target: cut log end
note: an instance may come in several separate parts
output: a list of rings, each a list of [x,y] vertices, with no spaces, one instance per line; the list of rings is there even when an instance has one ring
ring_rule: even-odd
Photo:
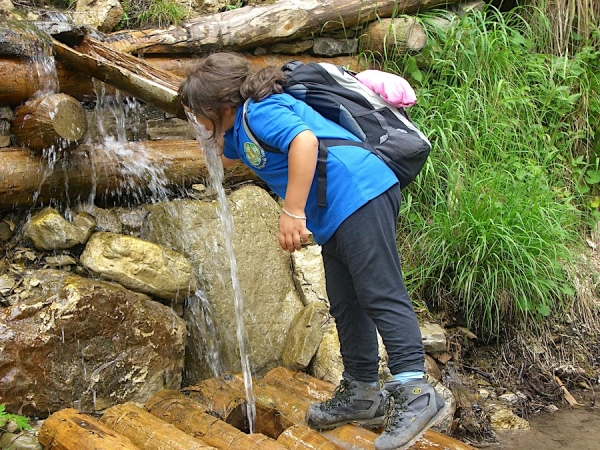
[[[53,127],[57,135],[63,139],[70,142],[75,141],[79,141],[85,134],[87,130],[87,124],[85,112],[79,103],[70,97],[62,97],[55,103],[54,113],[51,118]]]

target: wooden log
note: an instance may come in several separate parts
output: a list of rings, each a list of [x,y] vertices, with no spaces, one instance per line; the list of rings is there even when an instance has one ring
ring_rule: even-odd
[[[168,29],[130,30],[113,33],[107,37],[112,47],[125,52],[146,54],[151,53],[195,53],[206,52],[225,48],[239,50],[252,48],[280,41],[288,41],[312,35],[317,29],[323,32],[366,24],[378,18],[390,17],[396,13],[409,13],[448,4],[447,0],[279,0],[272,3],[254,7],[248,6],[207,16],[203,16],[182,25]]]
[[[221,380],[217,379],[207,379],[197,385],[187,387],[183,390],[192,399],[197,402],[207,411],[221,418],[222,420],[240,430],[249,430],[246,413],[246,402],[245,395],[229,386]]]
[[[87,119],[82,105],[76,99],[62,93],[44,95],[33,99],[16,109],[10,130],[14,137],[17,144],[23,147],[27,147],[35,152],[52,149],[57,152],[76,147],[78,142],[87,131]]]
[[[426,33],[422,25],[413,17],[403,17],[399,18],[391,18],[378,20],[371,23],[367,26],[365,31],[360,38],[360,47],[362,51],[366,51],[374,55],[379,58],[384,57],[391,59],[396,55],[400,55],[409,52],[416,52],[422,50],[427,43],[427,38]]]
[[[324,398],[329,398],[335,389],[334,385],[325,381],[317,379],[303,372],[297,372],[283,367],[279,367],[272,370],[263,377],[262,381],[264,384],[273,386],[279,389],[283,389],[291,395],[297,398],[305,398],[309,399],[309,403],[315,401],[323,401]],[[472,446],[430,429],[426,431],[423,438],[411,447],[414,450],[475,450]],[[334,440],[347,440],[345,427],[340,427],[323,433]],[[360,439],[369,439],[369,435],[363,435]],[[275,392],[270,390],[271,393]]]
[[[119,450],[139,450],[127,437],[117,433],[97,420],[74,409],[69,408],[58,411],[48,417],[44,422],[38,434],[39,443],[47,450],[96,450],[100,449]]]
[[[3,81],[0,85],[0,105],[15,107],[21,105],[32,97],[35,93],[41,89],[42,83],[38,76],[38,72],[35,67],[35,62],[28,58],[22,58],[0,57],[0,77]],[[80,101],[87,101],[94,100],[95,96],[92,80],[90,76],[78,70],[74,70],[67,66],[61,61],[55,61],[57,78],[61,93],[67,94]]]
[[[125,436],[141,449],[148,450],[202,450],[215,449],[203,441],[191,436],[172,425],[161,420],[147,411],[130,402],[111,407],[107,409],[100,420],[111,429]]]
[[[61,202],[67,199],[86,199],[93,193],[98,206],[109,205],[116,200],[130,195],[151,194],[151,184],[157,182],[153,175],[161,175],[163,185],[166,190],[187,188],[196,183],[205,183],[209,176],[199,142],[195,140],[172,141],[155,141],[133,142],[124,144],[118,153],[103,145],[84,144],[70,152],[69,158],[59,161],[53,166],[41,155],[33,155],[29,150],[20,148],[7,148],[0,151],[0,211],[21,206],[46,206],[50,200]],[[225,171],[224,183],[228,186],[248,180],[258,182],[258,178],[242,163]],[[132,161],[139,165],[145,165],[147,170],[140,170],[138,175],[127,174],[131,169]]]
[[[296,423],[278,410],[272,408],[273,402],[263,399],[256,399],[256,419],[255,428],[256,432],[264,434],[288,446],[293,442],[293,448],[297,450],[339,450],[343,448],[333,443],[328,439],[301,423]],[[222,379],[208,379],[195,386],[186,388],[192,398],[208,410],[214,413],[222,419],[232,423],[230,407],[240,400],[245,400],[244,388],[239,386],[232,387]],[[239,421],[239,417],[234,420]]]
[[[293,425],[287,429],[277,438],[277,442],[281,443],[288,447],[289,449],[298,450],[306,448],[308,449],[323,450],[341,450],[345,448],[333,442],[332,441],[306,426],[300,425]]]
[[[197,402],[177,391],[171,390],[164,390],[157,393],[146,402],[145,406],[152,414],[184,431],[194,437],[198,437],[208,444],[220,449],[237,450],[252,450],[256,449],[275,450],[286,450],[287,447],[262,434],[255,433],[247,434],[214,416],[206,413],[205,409]]]
[[[87,35],[75,49],[54,40],[53,42],[56,53],[60,58],[74,69],[82,71],[90,76],[105,82],[145,102],[156,106],[167,112],[185,118],[177,93],[181,78],[169,72],[161,70],[148,64],[144,60],[111,48]]]

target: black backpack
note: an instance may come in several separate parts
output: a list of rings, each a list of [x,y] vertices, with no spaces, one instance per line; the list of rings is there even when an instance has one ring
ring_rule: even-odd
[[[363,84],[348,69],[328,63],[303,63],[299,61],[291,61],[282,67],[288,81],[285,92],[308,104],[323,116],[342,126],[359,138],[362,142],[328,139],[320,140],[317,167],[317,204],[321,207],[326,206],[326,173],[327,147],[342,145],[358,146],[374,153],[390,167],[398,178],[401,188],[405,187],[413,181],[420,172],[426,161],[431,149],[431,144],[422,132],[414,125],[403,108],[396,108]],[[254,143],[267,152],[280,152],[280,150],[268,145],[255,137],[247,124],[247,100],[243,108],[243,114],[245,130]]]

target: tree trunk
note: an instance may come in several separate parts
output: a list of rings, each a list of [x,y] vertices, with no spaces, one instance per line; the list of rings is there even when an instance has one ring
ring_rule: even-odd
[[[159,392],[146,402],[145,406],[152,414],[184,431],[194,437],[198,437],[208,444],[220,449],[237,450],[253,450],[257,449],[272,450],[289,450],[287,447],[262,434],[245,434],[240,430],[213,416],[206,413],[205,409],[197,402],[174,390],[164,390]]]
[[[15,111],[15,116],[11,125],[11,131],[18,145],[26,147],[35,152],[53,149],[57,152],[75,147],[87,131],[87,119],[82,106],[77,100],[65,94],[60,93],[56,94],[48,94],[29,101]]]
[[[39,443],[47,450],[95,450],[99,449],[122,450],[139,450],[136,446],[126,437],[115,432],[97,420],[74,409],[63,409],[49,416],[44,422],[38,434]]]
[[[167,112],[184,118],[177,90],[182,79],[174,74],[157,68],[134,56],[115,50],[87,35],[75,50],[55,40],[53,41],[55,50],[59,57],[75,70],[83,71],[90,76],[105,82],[147,103],[152,104]]]
[[[108,408],[100,420],[109,428],[125,436],[141,449],[148,450],[191,450],[216,449],[201,440],[191,436],[172,425],[161,420],[145,410],[132,403],[125,403]]]
[[[239,50],[257,47],[279,41],[287,41],[309,36],[316,32],[323,32],[362,25],[380,18],[390,17],[395,13],[410,13],[448,4],[448,0],[295,0],[279,0],[271,4],[253,7],[248,6],[208,16],[204,16],[180,26],[167,29],[140,30],[116,32],[108,36],[113,48],[130,53],[201,53],[225,48]]]
[[[199,142],[195,140],[183,141],[158,141],[131,142],[123,145],[118,154],[108,148],[101,145],[84,144],[70,152],[69,157],[59,161],[52,167],[42,155],[32,155],[29,150],[20,148],[7,148],[0,151],[0,211],[20,206],[36,206],[47,205],[50,200],[61,201],[67,199],[85,199],[94,193],[97,205],[103,204],[108,205],[114,200],[118,200],[115,192],[122,190],[125,197],[129,194],[150,193],[154,175],[161,175],[161,181],[166,189],[180,189],[188,187],[195,183],[205,183],[209,176]],[[225,184],[230,185],[249,180],[258,181],[257,177],[244,164],[239,164],[225,171]],[[129,173],[133,162],[147,166],[145,170],[137,175]]]

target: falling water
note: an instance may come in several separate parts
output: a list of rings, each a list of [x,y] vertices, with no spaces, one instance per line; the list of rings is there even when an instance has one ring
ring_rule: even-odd
[[[105,84],[98,80],[94,80],[94,90],[97,100],[95,108],[96,124],[99,135],[103,137],[103,143],[94,145],[93,151],[90,155],[90,161],[92,168],[92,188],[87,202],[92,205],[97,195],[102,194],[121,200],[126,197],[132,199],[137,204],[147,201],[155,202],[166,200],[172,193],[169,188],[169,182],[164,165],[152,160],[150,153],[141,142],[129,142],[126,133],[126,123],[132,124],[128,117],[137,117],[141,115],[139,103],[133,98],[128,97],[123,98],[122,93],[117,90],[112,94],[107,93]],[[97,179],[99,168],[97,162],[101,157],[115,159],[119,162],[118,185],[111,191],[97,193]],[[146,188],[150,194],[146,195]]]
[[[197,328],[199,333],[190,333],[188,340],[188,344],[193,355],[203,353],[206,361],[211,370],[213,377],[217,378],[226,370],[222,361],[211,306],[203,291],[197,290],[194,294],[186,299],[186,309],[190,317],[189,321]]]
[[[196,119],[194,115],[188,113],[188,118],[194,128],[197,140],[201,143],[210,177],[212,187],[217,193],[219,208],[219,216],[224,226],[225,248],[230,261],[231,277],[233,288],[237,328],[237,339],[240,352],[247,404],[247,411],[250,433],[253,432],[256,414],[256,408],[248,357],[245,347],[244,337],[245,333],[243,318],[243,298],[241,286],[237,274],[237,265],[232,245],[233,227],[233,220],[223,185],[223,168],[216,143],[210,137],[209,133]]]

